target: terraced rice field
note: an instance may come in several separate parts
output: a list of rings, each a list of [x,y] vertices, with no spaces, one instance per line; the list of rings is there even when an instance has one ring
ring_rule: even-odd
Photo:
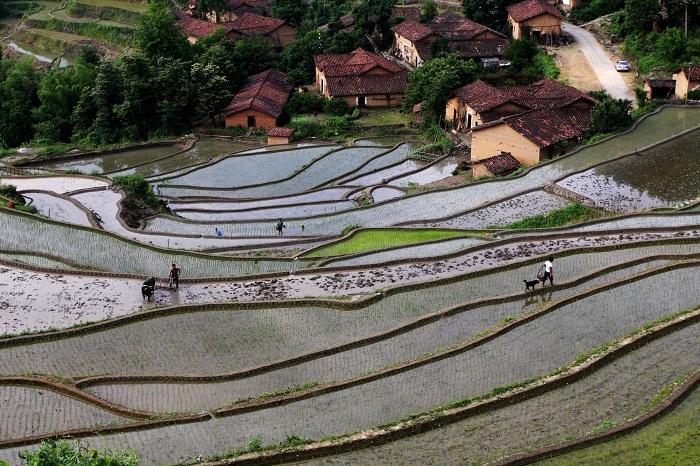
[[[0,208],[0,459],[20,465],[19,452],[51,436],[67,435],[90,447],[135,450],[142,464],[195,463],[262,443],[269,464],[487,464],[598,435],[602,443],[547,460],[554,464],[644,464],[648,460],[687,464],[695,450],[678,446],[694,442],[697,389],[691,384],[700,372],[700,218],[694,210],[654,212],[648,208],[688,205],[698,196],[698,159],[687,147],[694,147],[700,126],[700,109],[668,107],[644,119],[635,130],[530,169],[517,176],[406,196],[404,189],[448,178],[459,159],[449,156],[430,165],[410,159],[415,146],[399,137],[359,140],[347,147],[308,144],[254,148],[208,138],[179,153],[124,153],[83,160],[83,169],[144,174],[171,211],[145,220],[142,228],[128,228],[120,217],[123,195],[108,179],[70,175],[42,177],[2,177],[0,183],[16,185],[50,219]],[[610,211],[640,211],[556,229],[499,231],[497,227],[536,215],[544,215],[571,203],[550,186],[556,183]],[[554,256],[554,284],[527,289],[548,256]],[[605,434],[646,414],[653,416],[645,427],[608,442]],[[112,14],[110,0],[82,0],[84,19]],[[141,296],[141,282],[150,275],[159,277],[152,301]],[[168,287],[168,269],[173,262],[182,270],[178,290]],[[654,415],[682,391],[690,395],[660,418]],[[274,444],[287,444],[286,457]],[[277,234],[278,217],[287,227]]]

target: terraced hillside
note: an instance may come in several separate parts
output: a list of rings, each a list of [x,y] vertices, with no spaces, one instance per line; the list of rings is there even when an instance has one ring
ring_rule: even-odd
[[[90,44],[108,56],[115,56],[123,49],[129,46],[132,40],[133,32],[147,8],[147,3],[139,0],[45,0],[13,1],[6,2],[11,15],[0,22],[6,32],[3,36],[4,45],[16,53],[34,56],[38,61],[49,62],[60,59],[63,66],[69,64],[85,45]]]
[[[0,185],[12,184],[38,215],[0,206],[0,399],[0,459],[20,465],[19,453],[53,437],[68,437],[94,448],[135,450],[142,464],[190,464],[225,458],[221,464],[525,464],[542,460],[554,464],[635,464],[671,451],[676,464],[691,464],[694,450],[677,447],[696,436],[697,387],[700,382],[700,214],[693,208],[700,193],[700,152],[679,150],[698,146],[700,109],[668,107],[643,119],[634,129],[513,176],[407,196],[400,179],[426,184],[443,175],[451,156],[432,163],[414,159],[412,143],[397,139],[359,140],[349,147],[302,144],[278,148],[252,147],[221,139],[192,140],[27,163],[32,176],[0,167]],[[112,181],[115,175],[143,174],[169,210],[132,228],[122,218],[125,195]],[[560,195],[568,190],[589,199],[587,222],[575,217],[548,229],[501,228],[505,225],[567,210],[573,201]],[[80,17],[122,22],[107,0],[81,0]],[[527,288],[549,256],[554,256],[554,283]],[[150,275],[157,283],[150,301],[141,296],[141,283]],[[173,262],[182,270],[178,290],[172,288],[167,276]],[[659,450],[649,451],[650,438],[658,439]]]

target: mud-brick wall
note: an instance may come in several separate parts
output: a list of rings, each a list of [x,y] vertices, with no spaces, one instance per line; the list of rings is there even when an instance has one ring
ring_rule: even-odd
[[[271,128],[277,126],[276,120],[274,117],[255,110],[248,110],[229,115],[226,118],[226,127],[239,126],[246,128],[248,125],[248,117],[252,116],[256,118],[256,123],[255,127],[260,128]]]
[[[494,126],[472,131],[472,146],[471,157],[473,161],[485,159],[499,154],[502,152],[509,152],[522,164],[527,166],[538,164],[540,160],[548,158],[548,153],[505,124],[501,124]]]

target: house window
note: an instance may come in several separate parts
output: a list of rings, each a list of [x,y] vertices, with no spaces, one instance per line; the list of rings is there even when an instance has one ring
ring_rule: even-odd
[[[255,128],[256,126],[256,117],[254,116],[248,116],[247,119],[247,127],[250,128]]]

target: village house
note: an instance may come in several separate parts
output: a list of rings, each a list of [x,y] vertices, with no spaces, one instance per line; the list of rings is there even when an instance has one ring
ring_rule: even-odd
[[[407,83],[407,72],[394,63],[380,56],[359,48],[348,54],[335,54],[315,55],[314,59],[316,67],[316,86],[322,96],[329,98],[344,98],[350,107],[383,107],[399,105],[405,91]]]
[[[202,37],[206,36],[213,33],[219,29],[224,29],[228,30],[225,25],[197,19],[187,16],[177,21],[177,26],[190,43],[194,44]]]
[[[295,130],[292,128],[277,127],[273,127],[268,130],[268,134],[267,145],[282,145],[292,143]]]
[[[281,48],[294,41],[297,33],[296,29],[284,20],[262,16],[250,13],[244,13],[233,21],[221,24],[228,29],[227,37],[231,39],[235,39],[247,36],[251,37],[256,36],[261,36],[266,38],[277,48]]]
[[[415,67],[432,58],[432,44],[437,40],[443,40],[448,50],[465,58],[478,60],[500,58],[509,42],[506,36],[496,31],[454,13],[448,12],[437,16],[430,22],[422,23],[414,19],[407,19],[393,28],[394,36],[393,54],[399,59]]]
[[[229,22],[234,20],[246,13],[251,13],[265,16],[269,16],[272,11],[272,4],[271,0],[228,0],[225,4],[225,10],[222,12],[211,11],[206,13],[206,19],[211,22]],[[193,17],[200,0],[189,0],[184,10],[186,14]]]
[[[476,161],[472,165],[472,175],[473,179],[477,179],[485,177],[500,176],[506,176],[516,171],[522,166],[520,162],[508,152],[503,152],[497,155]]]
[[[673,97],[675,92],[676,84],[675,79],[655,79],[647,78],[645,80],[644,89],[649,100],[656,99],[668,99]]]
[[[448,103],[449,116],[454,117],[454,108],[458,113],[458,129],[472,131],[472,163],[503,153],[509,153],[523,165],[533,165],[561,154],[561,144],[578,140],[585,132],[595,100],[581,91],[549,79],[545,79],[529,85],[495,87],[480,81],[465,86],[457,91],[457,96]]]
[[[527,0],[507,7],[508,15],[508,20],[512,27],[512,33],[515,40],[529,37],[534,39],[541,43],[551,43],[562,34],[561,23],[564,18],[561,12],[554,6],[542,0]]]
[[[675,94],[678,99],[688,99],[688,93],[694,91],[700,91],[700,65],[689,65],[677,70],[673,77],[675,81]]]
[[[245,85],[236,93],[231,102],[224,111],[226,127],[238,126],[246,128],[271,128],[279,126],[279,120],[289,96],[291,89],[286,75],[278,71],[271,69],[250,77]]]

